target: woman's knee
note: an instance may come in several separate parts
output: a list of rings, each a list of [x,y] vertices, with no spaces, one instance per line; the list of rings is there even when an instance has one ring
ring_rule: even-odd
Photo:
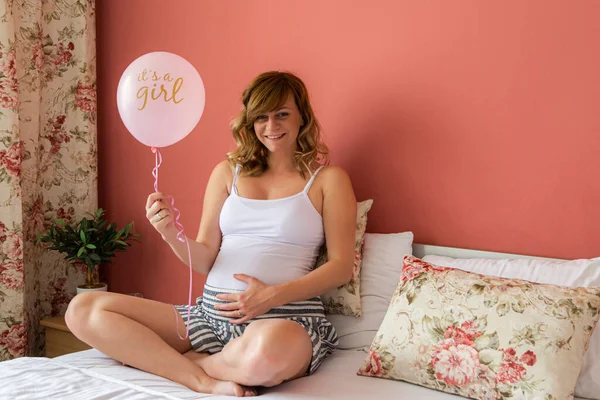
[[[70,302],[65,315],[65,322],[71,331],[76,334],[86,328],[87,324],[92,313],[99,308],[100,300],[105,293],[99,292],[88,292],[76,295]]]
[[[312,357],[312,343],[305,329],[295,322],[284,320],[263,320],[254,322],[247,327],[243,336],[247,336],[245,356],[246,370],[261,381],[261,386],[273,386],[298,376],[304,375]]]

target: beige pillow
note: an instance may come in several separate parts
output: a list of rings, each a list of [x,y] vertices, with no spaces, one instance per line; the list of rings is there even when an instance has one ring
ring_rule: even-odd
[[[522,280],[492,277],[450,268],[435,266],[412,256],[406,256],[400,280],[380,329],[358,374],[408,382],[470,398],[491,399],[572,399],[575,386],[589,338],[598,321],[600,304],[600,288],[577,288],[535,283]]]
[[[367,214],[373,203],[373,199],[368,200],[357,203],[357,213],[355,243],[355,252],[353,274],[351,280],[347,283],[320,296],[324,304],[325,312],[329,314],[339,314],[360,317],[361,313],[360,290],[360,272],[362,260],[362,250],[367,222]],[[315,268],[320,266],[327,262],[327,253],[326,244],[324,244],[321,249]]]

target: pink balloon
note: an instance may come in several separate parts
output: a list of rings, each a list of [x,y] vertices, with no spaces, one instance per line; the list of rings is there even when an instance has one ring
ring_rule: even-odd
[[[186,137],[195,127],[201,118],[205,104],[205,91],[203,82],[197,70],[186,60],[180,56],[167,52],[152,52],[141,56],[132,62],[123,73],[119,82],[117,92],[117,105],[122,121],[131,134],[139,141],[145,145],[152,147],[165,147],[176,143]]]

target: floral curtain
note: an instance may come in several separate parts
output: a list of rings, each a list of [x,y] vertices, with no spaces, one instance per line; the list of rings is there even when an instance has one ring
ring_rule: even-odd
[[[70,220],[97,209],[96,75],[95,32],[95,0],[0,0],[0,360],[29,355],[44,355],[44,339],[38,322],[45,317],[63,314],[78,285],[84,281],[84,274],[65,262],[59,254],[53,254],[33,243],[37,234],[49,227],[54,216]]]

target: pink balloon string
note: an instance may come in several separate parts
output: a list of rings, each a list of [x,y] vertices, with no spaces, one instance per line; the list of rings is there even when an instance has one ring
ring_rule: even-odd
[[[187,236],[184,235],[183,225],[179,222],[180,212],[175,206],[175,201],[173,196],[168,196],[170,200],[173,211],[177,214],[174,222],[178,230],[177,239],[181,242],[185,242],[187,247],[189,267],[189,290],[188,307],[186,333],[185,337],[182,337],[179,333],[178,320],[179,313],[173,304],[173,309],[175,313],[176,325],[176,331],[180,339],[183,340],[189,337],[189,329],[192,295],[192,271],[191,252],[189,242]],[[154,184],[154,188],[155,192],[158,192],[158,172],[162,162],[162,156],[160,152],[155,146],[150,149],[155,153],[155,166],[152,171],[152,174],[155,179]]]

